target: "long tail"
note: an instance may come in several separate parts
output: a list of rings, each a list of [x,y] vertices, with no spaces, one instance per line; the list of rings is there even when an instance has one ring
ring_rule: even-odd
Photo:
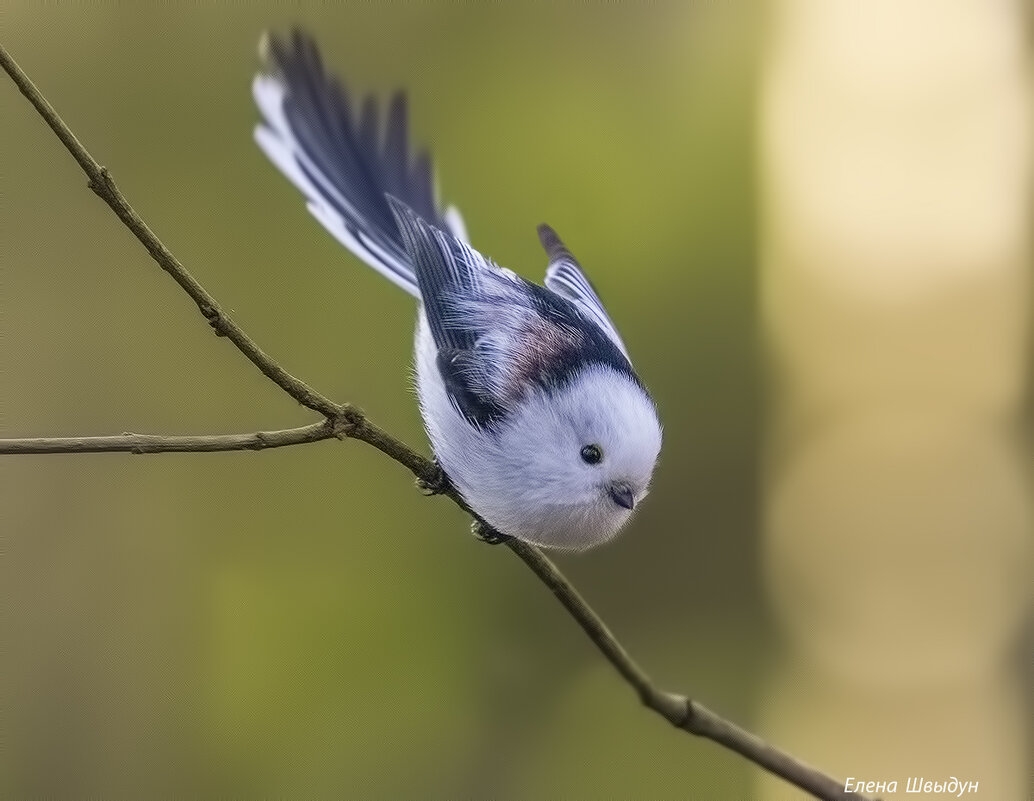
[[[255,140],[274,164],[306,195],[308,209],[346,248],[397,285],[416,297],[420,295],[414,269],[385,195],[389,193],[411,207],[421,218],[467,241],[461,216],[453,207],[440,213],[430,158],[425,150],[412,157],[409,151],[406,98],[398,92],[390,100],[382,132],[377,99],[370,94],[364,99],[358,118],[354,118],[345,86],[325,72],[314,40],[296,29],[286,41],[267,35],[262,48],[270,73],[256,76],[252,92],[264,119],[255,129]]]

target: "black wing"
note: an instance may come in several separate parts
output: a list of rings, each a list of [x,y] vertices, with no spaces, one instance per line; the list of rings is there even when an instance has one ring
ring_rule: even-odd
[[[287,40],[268,35],[263,46],[271,74],[257,76],[252,91],[265,120],[255,130],[256,140],[270,159],[305,193],[310,211],[347,248],[411,294],[418,294],[415,274],[385,195],[397,196],[427,221],[466,239],[461,220],[454,210],[439,212],[431,162],[425,150],[411,157],[405,95],[397,92],[390,100],[384,120],[375,98],[369,94],[361,104],[353,104],[343,83],[325,72],[317,47],[312,39],[296,29]]]
[[[428,324],[438,352],[437,365],[447,392],[455,405],[468,420],[479,425],[487,425],[505,413],[505,400],[500,392],[501,376],[498,365],[493,363],[485,347],[491,324],[486,314],[487,285],[499,280],[500,271],[465,243],[419,217],[414,210],[390,195],[388,200],[393,212],[406,249],[413,264]]]
[[[547,225],[543,224],[538,227],[540,240],[549,258],[545,281],[546,287],[574,304],[593,322],[602,330],[626,358],[630,360],[623,342],[593,286],[581,267],[553,229]]]
[[[527,281],[495,265],[459,240],[419,218],[412,210],[393,198],[389,198],[410,259],[414,264],[428,324],[438,352],[437,365],[452,402],[469,421],[480,426],[490,425],[512,409],[531,388],[554,391],[589,365],[607,365],[639,382],[627,359],[605,332],[571,301],[557,293]]]

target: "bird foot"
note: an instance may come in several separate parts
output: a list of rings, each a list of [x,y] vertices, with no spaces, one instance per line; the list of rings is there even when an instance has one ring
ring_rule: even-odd
[[[493,529],[486,523],[479,519],[475,519],[471,524],[471,532],[474,537],[485,544],[494,545],[502,544],[511,539],[511,536],[503,534]]]
[[[453,485],[447,474],[442,469],[436,460],[434,460],[436,470],[436,474],[432,477],[428,479],[420,478],[416,479],[415,483],[419,491],[426,496],[431,496],[445,494],[454,489]]]

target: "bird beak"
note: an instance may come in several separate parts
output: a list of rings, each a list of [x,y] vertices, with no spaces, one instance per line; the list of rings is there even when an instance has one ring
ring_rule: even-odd
[[[611,498],[618,505],[628,510],[634,509],[635,503],[635,497],[630,487],[625,484],[615,484],[610,486],[608,491]]]

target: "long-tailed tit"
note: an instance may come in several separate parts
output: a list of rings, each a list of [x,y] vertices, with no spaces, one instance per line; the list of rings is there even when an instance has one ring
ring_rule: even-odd
[[[397,93],[389,103],[383,129],[376,99],[370,96],[355,110],[343,85],[325,72],[313,40],[296,31],[289,39],[266,38],[263,45],[269,72],[255,77],[253,93],[264,119],[255,130],[256,141],[277,167],[305,194],[309,211],[351,252],[419,300],[415,348],[417,386],[423,418],[438,464],[471,508],[496,531],[542,546],[583,549],[612,539],[646,494],[661,446],[661,429],[654,404],[631,365],[625,346],[588,278],[553,230],[543,224],[537,231],[549,258],[544,288],[487,259],[469,246],[461,218],[453,207],[440,212],[429,156],[409,153],[405,97]]]

